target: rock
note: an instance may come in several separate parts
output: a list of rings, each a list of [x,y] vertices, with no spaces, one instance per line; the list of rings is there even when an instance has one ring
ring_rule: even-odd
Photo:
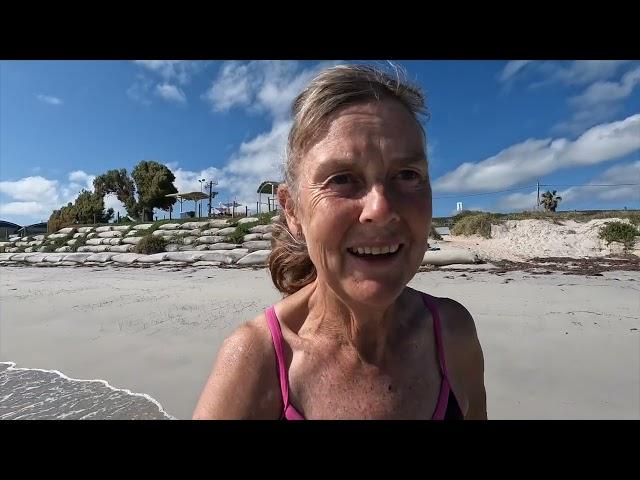
[[[142,257],[146,257],[146,255],[139,254],[135,253],[123,253],[112,256],[111,260],[117,263],[127,264],[136,263],[138,259]]]
[[[206,246],[210,250],[230,250],[238,248],[238,244],[228,243],[216,243]]]
[[[181,228],[190,230],[197,229],[207,228],[208,227],[210,222],[208,221],[202,221],[198,222],[186,222],[181,224]]]
[[[62,261],[80,263],[84,263],[84,261],[92,254],[88,253],[72,253],[64,255]]]
[[[253,233],[265,234],[271,231],[273,227],[270,225],[258,225],[249,229],[250,232]]]
[[[226,236],[202,236],[197,239],[198,243],[203,244],[212,244],[224,242],[225,239],[226,241]]]
[[[134,249],[134,245],[118,245],[114,246],[110,246],[109,249],[110,252],[123,253],[130,252]]]
[[[122,239],[122,243],[125,244],[135,245],[144,237],[127,237]]]
[[[243,242],[242,247],[250,250],[251,251],[264,250],[271,249],[271,242],[269,241],[259,240],[261,241],[253,241]]]
[[[44,262],[51,263],[58,263],[63,260],[63,259],[65,255],[64,253],[49,253],[44,256]]]
[[[25,261],[29,262],[30,263],[38,263],[43,262],[46,255],[46,254],[35,253],[35,254],[25,257]]]
[[[255,217],[245,217],[247,218],[242,218],[238,220],[238,224],[243,224],[257,222],[259,221],[259,219]]]
[[[219,219],[215,219],[217,220],[212,220],[208,222],[209,226],[213,228],[224,228],[229,226],[229,225],[227,220]]]
[[[102,262],[100,263],[111,261],[112,257],[116,255],[116,254],[109,252],[106,252],[102,253],[98,253],[90,255],[86,260],[88,262]]]
[[[478,263],[479,259],[478,255],[474,252],[468,250],[460,249],[451,250],[426,251],[421,265],[427,265],[427,264],[439,266],[454,264],[463,264]]]
[[[113,230],[115,231],[106,231],[98,233],[97,237],[102,238],[109,238],[122,237],[123,235],[121,231],[117,231]]]
[[[243,237],[243,242],[245,242],[257,240],[262,240],[263,236],[263,234],[261,233],[252,233],[248,234]]]
[[[258,250],[248,254],[236,261],[236,265],[266,265],[268,260],[269,255],[272,250]]]
[[[160,230],[174,230],[179,229],[181,225],[176,223],[169,223],[161,225],[159,227]]]
[[[181,262],[193,263],[194,262],[200,260],[203,254],[202,252],[195,252],[191,251],[191,252],[184,251],[182,252],[170,252],[166,254],[166,260]]]
[[[164,260],[168,260],[166,256],[171,253],[166,252],[163,252],[154,254],[146,255],[142,256],[136,260],[138,261],[136,262],[143,263],[158,263]]]

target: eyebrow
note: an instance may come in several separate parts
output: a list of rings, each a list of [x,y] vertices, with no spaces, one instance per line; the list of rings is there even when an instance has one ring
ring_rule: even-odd
[[[336,171],[344,169],[346,170],[351,169],[357,161],[345,158],[338,157],[334,158],[331,158],[321,161],[318,166],[316,173],[319,174],[325,174],[329,171]],[[427,160],[425,155],[421,153],[400,157],[394,158],[393,163],[403,166],[420,165],[425,164]]]

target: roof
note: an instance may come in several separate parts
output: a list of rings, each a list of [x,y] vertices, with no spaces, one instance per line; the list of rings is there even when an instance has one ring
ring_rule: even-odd
[[[258,188],[257,193],[261,194],[275,194],[278,186],[281,182],[268,180],[270,181],[266,181],[262,182]]]
[[[195,201],[209,198],[209,194],[205,194],[204,192],[187,192],[183,193],[167,194],[166,197],[173,197],[179,200],[184,200]]]

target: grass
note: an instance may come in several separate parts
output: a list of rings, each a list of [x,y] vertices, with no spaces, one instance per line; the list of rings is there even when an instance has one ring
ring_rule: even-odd
[[[158,236],[146,235],[136,244],[134,251],[141,254],[151,254],[164,252],[167,242],[162,236]]]
[[[614,218],[627,219],[636,226],[640,225],[640,212],[636,211],[616,210],[606,211],[572,211],[558,212],[530,211],[515,213],[493,213],[477,211],[464,211],[452,217],[439,217],[433,219],[433,226],[450,226],[453,235],[470,235],[477,234],[490,239],[491,224],[501,224],[508,220],[525,220],[530,219],[547,220],[557,225],[561,225],[568,220],[584,223],[595,219]]]
[[[88,233],[83,236],[79,237],[75,239],[76,241],[74,244],[70,246],[70,251],[73,252],[77,252],[78,248],[85,245],[86,243]]]
[[[612,242],[619,242],[624,244],[626,248],[632,248],[635,243],[635,237],[640,235],[640,231],[633,225],[627,223],[615,221],[617,222],[610,222],[600,228],[599,237],[604,240],[609,244]]]
[[[452,235],[462,235],[467,236],[477,234],[485,238],[491,238],[491,224],[494,219],[492,214],[480,213],[481,214],[470,215],[466,215],[461,218],[456,220],[451,230]]]

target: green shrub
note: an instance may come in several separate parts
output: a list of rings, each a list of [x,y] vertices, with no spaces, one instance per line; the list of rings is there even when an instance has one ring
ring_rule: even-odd
[[[462,235],[467,236],[477,234],[485,238],[491,238],[491,227],[492,215],[485,213],[477,213],[472,215],[463,215],[459,220],[457,215],[456,217],[456,221],[451,230],[452,235]]]
[[[167,243],[165,239],[161,236],[146,235],[142,237],[140,241],[136,245],[134,249],[136,253],[145,254],[151,254],[164,252]]]
[[[437,232],[434,225],[431,225],[429,237],[436,240],[442,240],[442,236]]]
[[[599,237],[604,240],[609,244],[612,242],[619,242],[624,244],[626,248],[632,248],[635,242],[635,236],[640,235],[640,231],[635,227],[627,223],[617,221],[608,223],[599,230]]]
[[[85,234],[84,236],[76,238],[76,242],[72,245],[70,246],[71,248],[71,252],[77,252],[78,248],[85,245],[86,244],[87,236],[89,234]]]
[[[242,243],[244,236],[250,233],[250,229],[260,224],[260,220],[255,222],[246,223],[242,224],[238,224],[235,231],[232,234],[228,235],[229,240],[233,243],[237,244]]]

